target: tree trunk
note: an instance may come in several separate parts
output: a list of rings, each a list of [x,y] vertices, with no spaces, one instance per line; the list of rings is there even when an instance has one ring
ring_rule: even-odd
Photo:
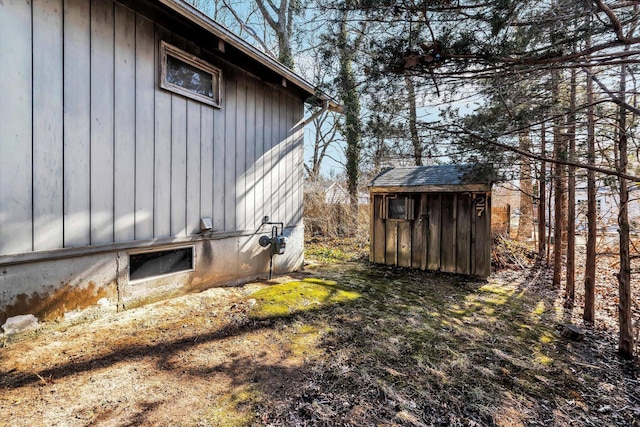
[[[567,242],[566,275],[565,306],[571,308],[575,299],[575,220],[576,215],[575,204],[575,195],[576,191],[575,176],[575,166],[569,165],[568,170],[567,201]],[[577,93],[576,70],[572,69],[571,74],[569,114],[567,116],[569,152],[568,153],[569,159],[575,160],[576,124],[576,101]]]
[[[554,173],[554,254],[553,279],[553,285],[557,287],[561,286],[561,279],[563,255],[564,216],[566,211],[563,209],[564,205],[564,176],[565,166],[555,162],[553,169]],[[561,131],[561,124],[559,119],[555,119],[553,131],[554,149],[554,159],[565,159],[565,136]],[[554,81],[553,88],[555,101],[553,106],[557,109],[559,102],[558,98],[559,88],[558,82],[559,78],[557,71],[554,71],[552,78]]]
[[[256,0],[255,4],[257,5],[265,21],[274,32],[278,42],[278,61],[287,67],[292,69],[294,64],[291,46],[291,36],[293,28],[293,24],[294,4],[286,0],[281,0],[280,4],[276,6],[272,1],[267,1],[265,5],[265,0]],[[275,13],[275,17],[271,15],[271,11]]]
[[[596,270],[597,213],[596,208],[596,180],[595,171],[589,169],[587,172],[587,233],[584,288],[585,286],[585,297],[583,319],[587,322],[593,323],[595,320],[595,292]],[[595,159],[596,155],[595,146],[595,121],[593,83],[592,75],[587,75],[586,95],[588,108],[587,113],[587,160],[589,165],[595,166]]]
[[[409,116],[409,127],[415,163],[416,166],[422,166],[423,164],[422,160],[423,152],[422,145],[419,136],[417,126],[417,120],[416,97],[413,81],[409,75],[405,74],[404,78],[408,96]]]
[[[563,200],[564,192],[564,166],[559,164],[554,164],[554,240],[553,244],[554,256],[553,281],[553,285],[557,287],[561,286],[561,281],[563,258],[563,250],[564,220]],[[559,141],[554,141],[556,155],[557,157],[563,144],[561,141],[564,137],[560,135],[558,137]]]
[[[519,241],[526,241],[530,239],[533,231],[533,209],[532,198],[533,188],[531,176],[531,166],[528,158],[522,158],[520,166],[520,213],[518,229],[516,239]],[[524,132],[519,135],[519,145],[521,150],[530,151],[530,141],[528,135]]]
[[[361,131],[359,98],[353,71],[353,51],[349,45],[347,25],[348,11],[344,9],[342,13],[337,45],[340,63],[340,75],[339,79],[342,99],[344,108],[344,118],[345,122],[344,133],[346,144],[345,152],[347,185],[350,201],[351,211],[349,228],[353,233],[357,224],[359,167],[361,148]]]
[[[619,295],[618,313],[619,319],[619,344],[618,351],[621,357],[628,359],[633,358],[633,332],[631,306],[631,276],[628,209],[629,196],[627,179],[620,177],[618,181],[620,190],[620,208],[618,217],[620,252],[620,267],[618,275]],[[626,173],[628,164],[627,143],[628,138],[626,126],[626,120],[627,110],[620,104],[618,110],[618,149],[619,155],[618,172]],[[619,99],[626,100],[626,75],[627,69],[625,64],[621,65],[620,88]]]
[[[539,184],[539,195],[538,218],[538,256],[540,260],[544,258],[546,250],[546,162],[542,161],[540,165]],[[542,158],[546,156],[546,130],[544,122],[541,129],[541,146],[540,150]]]

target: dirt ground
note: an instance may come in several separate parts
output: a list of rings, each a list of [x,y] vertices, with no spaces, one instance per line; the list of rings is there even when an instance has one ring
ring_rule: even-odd
[[[585,340],[576,342],[561,336],[565,322],[579,323],[579,308],[569,312],[562,307],[561,291],[549,287],[548,271],[537,267],[497,271],[486,281],[448,275],[368,265],[362,258],[347,263],[314,263],[298,274],[232,288],[210,290],[88,320],[44,324],[38,331],[9,339],[0,351],[0,426],[243,426],[247,425],[406,426],[523,426],[546,425],[571,426],[640,426],[640,381],[638,363],[623,361],[616,356],[615,295],[609,270],[603,271],[598,296],[598,322],[586,331]],[[255,309],[269,302],[255,292],[304,278],[334,279],[338,284],[321,284],[329,293],[319,297],[303,294],[302,288],[290,287],[288,293],[300,292],[299,302],[286,315],[262,316]],[[326,296],[345,291],[357,296],[344,302]]]

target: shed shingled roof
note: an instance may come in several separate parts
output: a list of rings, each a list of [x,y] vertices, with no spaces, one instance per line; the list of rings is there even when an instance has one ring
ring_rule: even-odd
[[[368,187],[401,187],[440,185],[457,185],[480,184],[490,184],[490,180],[485,178],[478,178],[483,175],[479,173],[480,167],[476,165],[467,164],[457,165],[452,164],[450,165],[440,165],[390,168],[383,171],[374,178],[368,185]]]

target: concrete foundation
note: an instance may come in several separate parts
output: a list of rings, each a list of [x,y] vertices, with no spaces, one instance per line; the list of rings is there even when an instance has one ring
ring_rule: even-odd
[[[269,274],[270,248],[263,248],[258,243],[259,235],[268,234],[266,228],[264,232],[214,234],[173,241],[158,241],[139,243],[130,246],[118,245],[111,247],[54,251],[2,259],[0,266],[0,325],[13,316],[32,314],[42,321],[57,319],[69,312],[99,305],[106,310],[130,308],[161,299],[218,286],[236,285]],[[129,253],[193,246],[195,270],[133,281],[129,281]],[[301,269],[303,264],[303,226],[283,230],[288,240],[285,254],[273,256],[273,274],[281,274]]]

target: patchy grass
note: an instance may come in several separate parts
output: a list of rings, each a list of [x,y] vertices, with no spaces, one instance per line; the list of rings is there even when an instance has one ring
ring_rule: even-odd
[[[305,242],[305,259],[310,259],[322,263],[343,263],[351,261],[355,261],[368,259],[368,242],[361,239],[350,237],[346,237],[338,239],[333,239],[316,237]]]
[[[301,274],[277,278],[283,282],[257,282],[238,287],[210,290],[130,310],[109,318],[48,333],[0,349],[0,420],[21,420],[14,425],[83,425],[312,426],[434,426],[512,426],[555,425],[640,426],[640,402],[638,366],[615,358],[615,346],[601,330],[589,329],[583,342],[568,341],[559,334],[566,319],[558,292],[549,287],[548,276],[536,269],[499,271],[483,282],[460,276],[372,265],[360,259],[346,263],[313,263]]]
[[[347,305],[331,305],[303,319],[328,331],[319,344],[326,356],[309,367],[310,374],[286,409],[261,408],[269,420],[278,424],[286,420],[315,425],[367,425],[379,423],[390,425],[568,425],[593,423],[599,425],[637,424],[637,411],[624,403],[629,399],[625,391],[616,397],[619,412],[595,413],[579,409],[604,405],[591,392],[598,387],[598,380],[577,374],[575,359],[590,358],[588,345],[566,341],[556,332],[559,327],[552,301],[537,293],[531,278],[514,273],[492,278],[485,282],[462,277],[364,264],[353,264],[349,266],[320,266],[315,272],[339,281],[342,287],[360,295]]]
[[[249,312],[249,316],[255,318],[263,318],[288,316],[300,312],[312,310],[318,310],[327,305],[340,303],[354,300],[360,297],[359,293],[339,288],[335,281],[312,278],[307,278],[300,281],[293,281],[271,286],[260,290],[251,295],[250,298],[256,301]]]
[[[262,400],[261,394],[248,386],[246,386],[222,395],[213,400],[210,411],[206,412],[196,420],[192,421],[196,425],[210,425],[220,427],[241,427],[255,424],[256,419],[255,408]]]

